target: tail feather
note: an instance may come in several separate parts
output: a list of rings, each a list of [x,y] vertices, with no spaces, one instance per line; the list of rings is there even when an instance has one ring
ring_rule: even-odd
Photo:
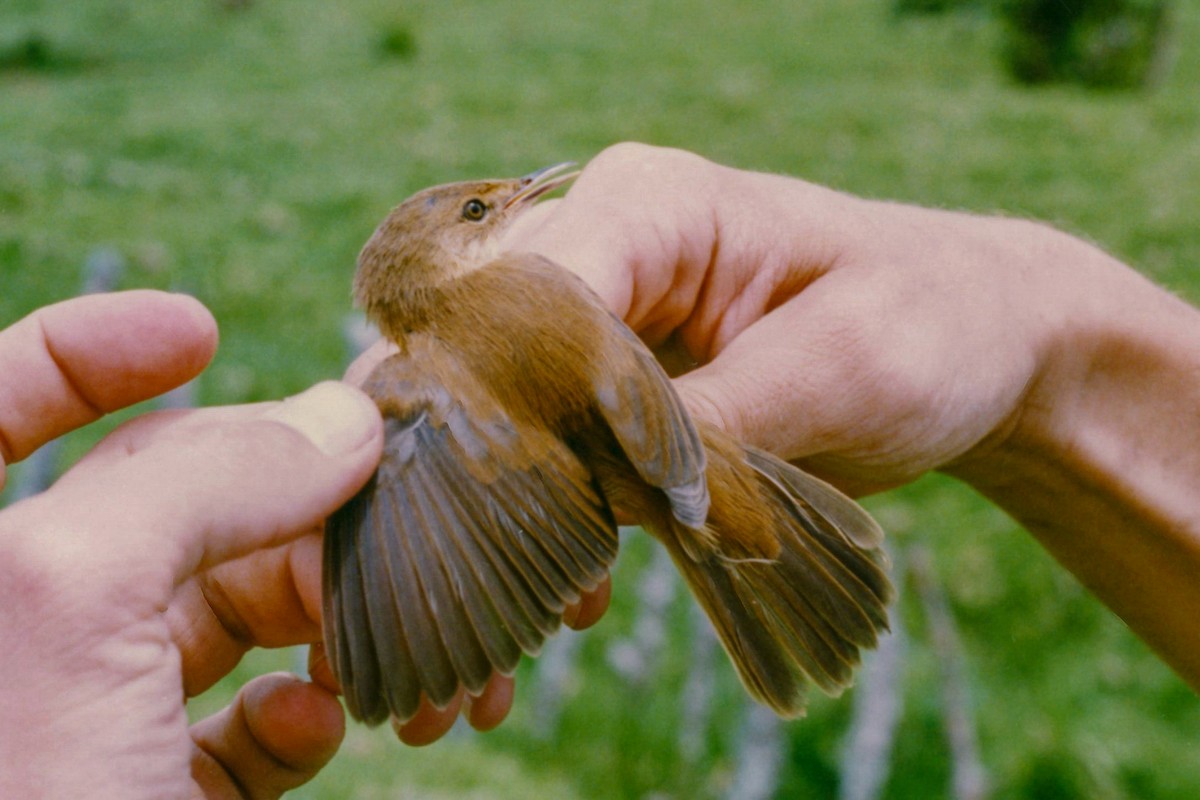
[[[735,665],[740,678],[750,695],[771,707],[782,716],[792,718],[802,716],[805,710],[804,681],[791,665],[772,625],[766,624],[764,609],[747,606],[736,584],[746,580],[746,573],[716,559],[699,562],[688,555],[679,536],[658,532],[697,600],[713,624],[719,639]]]
[[[859,505],[828,484],[769,454],[753,448],[746,448],[746,462],[779,493],[787,497],[790,513],[796,515],[798,523],[815,538],[846,568],[854,572],[862,583],[879,600],[878,604],[867,603],[864,608],[876,607],[881,610],[892,598],[893,590],[886,571],[892,566],[886,552],[882,549],[883,533],[873,518]],[[886,626],[886,614],[880,618],[881,625]]]
[[[748,478],[741,490],[757,494],[756,500],[770,511],[751,524],[765,523],[780,547],[768,557],[747,557],[745,543],[763,539],[764,530],[731,530],[741,517],[710,518],[704,546],[698,542],[699,532],[671,519],[654,526],[716,630],[749,693],[781,715],[790,718],[804,714],[806,686],[810,683],[835,696],[850,684],[863,648],[873,647],[888,624],[886,606],[894,593],[885,571],[887,563],[878,527],[854,502],[823,482],[764,452],[747,448],[733,467]],[[709,449],[710,458],[730,460],[730,449],[723,446]]]
[[[819,580],[812,581],[816,596],[826,601],[822,608],[829,619],[840,624],[840,630],[860,646],[871,647],[876,643],[876,631],[888,628],[886,605],[892,597],[892,588],[886,572],[890,560],[878,544],[869,548],[857,544],[852,530],[839,526],[818,512],[798,491],[801,484],[786,479],[793,474],[804,475],[807,483],[818,480],[800,472],[798,468],[768,454],[748,452],[748,461],[769,494],[788,515],[791,523],[777,529],[784,545],[780,560],[811,561],[814,571],[824,571],[830,580],[822,586]],[[853,506],[872,527],[876,523],[857,504],[843,495],[842,503]],[[785,571],[803,572],[805,565],[799,562],[789,569],[781,564]],[[843,513],[841,518],[850,519],[849,514]]]

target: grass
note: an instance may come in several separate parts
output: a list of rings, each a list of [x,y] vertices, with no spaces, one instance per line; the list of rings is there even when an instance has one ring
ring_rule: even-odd
[[[80,264],[98,247],[114,247],[128,260],[122,286],[179,287],[212,307],[222,326],[221,352],[198,386],[205,404],[277,398],[339,373],[345,355],[340,332],[356,250],[389,207],[418,187],[455,178],[517,174],[564,159],[582,160],[624,138],[683,147],[740,167],[787,172],[868,196],[1040,217],[1100,243],[1186,298],[1200,299],[1200,136],[1200,50],[1200,9],[1178,2],[1174,69],[1153,93],[1091,93],[1065,86],[1026,91],[1009,83],[996,61],[998,28],[977,8],[938,18],[896,19],[884,0],[737,3],[678,0],[568,6],[537,0],[395,4],[378,0],[255,2],[235,12],[216,3],[150,4],[121,0],[8,0],[0,21],[0,323],[77,292]],[[870,501],[901,549],[917,541],[930,548],[964,640],[982,753],[997,798],[1184,798],[1200,793],[1200,700],[1004,516],[949,479],[933,477]],[[629,685],[605,661],[608,645],[629,634],[648,545],[635,537],[619,563],[615,609],[581,644],[580,665],[552,734],[538,734],[534,666],[525,666],[514,720],[486,738],[464,733],[427,751],[406,751],[383,735],[352,729],[347,745],[304,797],[637,798],[718,796],[732,779],[744,705],[723,663],[698,759],[686,759],[677,748],[689,641],[685,601],[672,603],[667,653],[649,685]],[[903,679],[905,710],[886,798],[947,797],[949,756],[940,719],[938,666],[919,607],[909,599],[900,610],[911,636]],[[850,703],[815,699],[809,719],[789,726],[780,797],[833,795]],[[287,653],[256,653],[210,695],[193,702],[195,714],[219,706],[249,674],[290,664]],[[68,440],[68,457],[78,454],[107,429],[104,422]]]

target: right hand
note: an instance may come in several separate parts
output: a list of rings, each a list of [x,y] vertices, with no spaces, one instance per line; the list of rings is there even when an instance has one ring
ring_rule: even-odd
[[[624,143],[593,158],[564,199],[540,203],[509,234],[509,248],[536,251],[579,273],[625,321],[654,347],[673,336],[698,367],[678,379],[677,386],[691,410],[743,440],[806,466],[855,494],[902,484],[1005,435],[1016,422],[1054,330],[1070,306],[1081,276],[1053,254],[1079,243],[1040,225],[863,200],[795,179],[723,167],[686,152]]]
[[[999,217],[981,217],[859,199],[790,178],[738,171],[680,151],[621,144],[595,157],[563,200],[539,204],[510,233],[509,247],[540,253],[576,271],[652,345],[673,337],[699,365],[675,384],[692,412],[745,440],[821,475],[853,495],[903,484],[934,468],[954,474],[1003,507],[1195,687],[1200,687],[1200,654],[1194,621],[1200,617],[1200,421],[1200,313],[1093,246],[1043,225]]]

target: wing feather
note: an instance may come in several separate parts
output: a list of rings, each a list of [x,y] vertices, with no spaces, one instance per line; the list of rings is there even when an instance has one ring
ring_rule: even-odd
[[[529,652],[540,645],[543,638],[555,629],[554,613],[538,601],[538,597],[499,537],[496,526],[490,524],[476,528],[464,529],[460,544],[464,553],[484,555],[482,559],[471,558],[481,571],[497,610],[505,621],[508,632],[523,651]],[[447,514],[467,516],[468,512],[454,492],[448,492],[446,496]]]
[[[646,346],[622,321],[609,314],[612,342],[600,351],[603,356],[592,370],[593,391],[600,412],[632,465],[645,482],[664,491],[670,501],[674,516],[687,527],[702,529],[708,515],[709,497],[705,473],[706,455],[700,435],[663,369]],[[603,363],[605,357],[618,363]]]
[[[357,665],[355,683],[343,686],[347,706],[356,717],[377,723],[386,718],[387,708],[382,698],[378,662],[369,625],[350,626],[333,624],[335,620],[366,619],[367,607],[363,575],[359,567],[356,539],[365,522],[363,517],[368,508],[362,503],[348,505],[332,516],[327,523],[323,572],[323,594],[326,606],[323,616],[328,655],[333,671],[339,675],[349,673],[352,664]],[[361,494],[372,493],[376,487],[373,477]]]
[[[521,652],[538,653],[546,637],[560,629],[564,609],[603,579],[617,552],[616,524],[589,471],[563,441],[509,416],[482,385],[468,385],[452,394],[436,378],[448,371],[470,380],[444,349],[416,357],[395,355],[376,368],[365,387],[386,414],[384,455],[374,479],[326,524],[326,636],[351,714],[372,724],[391,716],[403,722],[413,716],[423,693],[437,708],[447,705],[461,686],[477,694],[493,672],[512,674]]]
[[[374,640],[379,644],[381,677],[386,691],[408,697],[413,696],[407,685],[392,685],[397,675],[391,661],[387,660],[389,642],[403,643],[415,666],[415,675],[423,691],[436,706],[444,706],[453,697],[457,684],[451,662],[437,630],[437,608],[431,605],[426,587],[428,567],[419,560],[412,540],[421,538],[396,533],[422,530],[423,521],[416,511],[416,504],[410,501],[414,489],[405,477],[381,473],[381,490],[375,497],[382,500],[375,508],[374,519],[359,555],[364,564],[364,571],[374,579],[364,587]]]

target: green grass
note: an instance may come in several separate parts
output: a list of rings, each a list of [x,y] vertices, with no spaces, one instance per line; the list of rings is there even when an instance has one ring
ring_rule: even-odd
[[[1036,216],[1093,239],[1187,298],[1200,299],[1200,103],[1200,8],[1177,2],[1176,63],[1164,84],[1152,93],[1089,93],[1075,88],[1020,89],[1007,80],[996,59],[998,28],[978,9],[936,18],[896,19],[884,0],[566,4],[541,1],[394,3],[377,0],[257,2],[237,13],[210,2],[155,4],[119,0],[8,0],[0,12],[0,323],[77,292],[81,262],[98,246],[114,246],[129,260],[122,286],[176,287],[194,293],[213,309],[223,329],[220,354],[199,385],[205,404],[277,398],[340,372],[344,353],[340,332],[356,250],[390,206],[423,185],[471,176],[519,174],[562,159],[586,160],[606,145],[626,138],[684,147],[733,165],[795,174],[857,193],[948,207]],[[931,549],[964,639],[983,756],[996,798],[1180,798],[1200,796],[1200,700],[1004,516],[950,480],[934,477],[871,501],[901,549],[917,540]],[[629,633],[646,543],[634,540],[618,566],[616,608],[582,643],[582,665],[553,736],[540,738],[534,724],[533,669],[525,668],[514,720],[489,736],[460,735],[427,751],[409,752],[384,736],[355,729],[332,766],[303,797],[631,798],[716,796],[731,778],[743,700],[724,663],[702,759],[688,764],[676,747],[688,639],[683,625],[671,625],[670,650],[651,686],[630,687],[604,661],[606,645]],[[906,709],[886,798],[947,797],[948,752],[940,719],[938,668],[919,608],[909,599],[900,610],[911,632],[903,684]],[[832,796],[850,703],[816,699],[808,719],[791,725],[782,796]],[[194,706],[216,707],[251,673],[288,664],[287,654],[260,653]],[[70,438],[68,454],[79,454],[105,427]],[[687,619],[678,600],[671,621]]]

